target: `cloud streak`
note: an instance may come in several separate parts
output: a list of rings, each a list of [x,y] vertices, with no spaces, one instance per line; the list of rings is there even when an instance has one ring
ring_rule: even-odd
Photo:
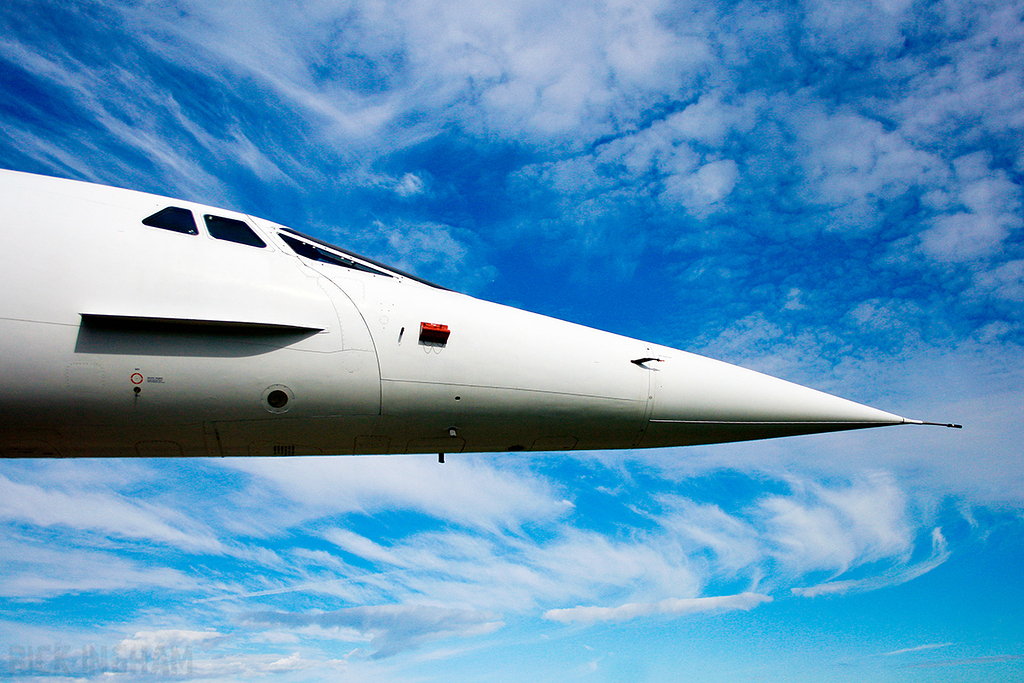
[[[227,550],[207,529],[178,510],[156,505],[141,503],[110,491],[63,490],[18,483],[0,475],[0,518],[25,522],[41,527],[62,526],[118,537],[150,540],[181,548],[194,553],[222,553]]]
[[[419,605],[388,605],[358,607],[323,613],[309,614],[271,612],[256,612],[243,615],[239,618],[244,625],[297,628],[314,626],[325,629],[351,632],[356,640],[368,639],[371,647],[376,648],[370,657],[380,659],[417,647],[428,641],[458,635],[464,636],[485,634],[504,625],[492,613]],[[338,636],[347,639],[342,633]]]
[[[669,598],[653,603],[629,603],[614,608],[589,606],[550,610],[544,613],[544,619],[565,623],[575,622],[589,624],[600,622],[617,622],[655,615],[664,615],[679,616],[700,613],[718,613],[739,610],[748,611],[760,604],[773,601],[770,596],[749,592],[735,595],[694,598]]]
[[[864,592],[903,584],[928,573],[948,560],[950,555],[947,543],[939,528],[935,528],[931,534],[932,546],[932,554],[926,559],[911,565],[892,568],[878,575],[869,578],[832,581],[804,588],[793,587],[792,594],[806,597]]]

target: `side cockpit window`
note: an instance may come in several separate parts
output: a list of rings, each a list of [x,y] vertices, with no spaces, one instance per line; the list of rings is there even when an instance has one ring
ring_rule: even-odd
[[[167,207],[142,220],[143,224],[149,226],[180,233],[192,235],[198,235],[198,230],[191,211],[180,207]]]
[[[374,268],[323,248],[296,238],[290,235],[279,232],[281,239],[297,254],[308,259],[382,276],[393,277],[388,273]]]
[[[266,243],[243,221],[212,215],[204,215],[204,221],[211,236],[218,239],[260,248],[266,247]]]

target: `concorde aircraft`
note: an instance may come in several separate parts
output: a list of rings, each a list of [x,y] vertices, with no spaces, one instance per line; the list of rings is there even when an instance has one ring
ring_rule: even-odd
[[[0,170],[0,455],[7,457],[238,456],[439,453],[499,451],[646,448],[738,441],[911,423],[925,424],[702,356],[593,329],[466,296],[270,221],[231,211],[124,189]]]

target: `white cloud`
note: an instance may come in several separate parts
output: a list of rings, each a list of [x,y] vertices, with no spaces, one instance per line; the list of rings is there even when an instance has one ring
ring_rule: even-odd
[[[77,529],[94,531],[116,537],[140,539],[169,544],[192,552],[224,553],[225,548],[206,527],[173,508],[134,501],[111,491],[61,490],[55,486],[50,488],[14,482],[0,474],[0,517],[46,527],[60,525]]]
[[[198,590],[202,582],[199,578],[168,567],[152,566],[123,557],[116,553],[70,547],[42,547],[39,543],[11,539],[9,530],[6,536],[0,540],[0,556],[5,560],[0,564],[5,580],[0,586],[0,593],[8,597],[37,600],[57,596],[90,593],[118,594],[136,590],[153,590],[172,591],[182,594]]]
[[[810,3],[808,10],[808,42],[824,52],[834,50],[845,56],[854,57],[860,54],[882,52],[900,47],[903,39],[900,29],[911,20],[906,11],[912,4],[907,0],[877,0],[870,2],[858,2],[854,0],[840,0]]]
[[[913,69],[912,88],[894,104],[906,132],[915,139],[931,145],[961,149],[983,145],[989,135],[1004,136],[1020,129],[1023,94],[1019,86],[1022,65],[1015,58],[1024,40],[1016,4],[973,6],[962,3],[951,3],[935,14],[935,19],[944,24],[945,39],[926,54],[912,59],[908,65]]]
[[[286,656],[276,653],[212,653],[204,658],[193,653],[192,659],[186,662],[184,668],[180,663],[178,672],[172,671],[172,680],[186,674],[191,680],[215,680],[248,679],[271,676],[284,677],[285,681],[296,678],[288,674],[304,672],[317,678],[334,678],[340,675],[359,677],[360,673],[364,674],[359,680],[388,680],[372,667],[361,666],[358,672],[346,660],[326,657],[303,656],[301,652],[292,652]],[[110,680],[108,675],[95,680]],[[371,672],[377,675],[371,677],[365,676]]]
[[[981,215],[964,212],[937,217],[934,222],[934,227],[921,235],[922,250],[930,256],[943,261],[962,262],[992,255],[998,251],[1009,230],[1008,222],[990,215]]]
[[[665,529],[667,537],[682,544],[686,554],[696,564],[696,558],[706,551],[713,553],[714,559],[705,570],[731,578],[758,565],[764,559],[764,546],[760,531],[751,522],[726,512],[718,504],[703,504],[676,496],[663,496],[660,501],[667,509],[657,520]]]
[[[616,118],[632,116],[631,102],[655,90],[675,88],[710,57],[699,31],[682,36],[664,23],[665,2],[622,3],[614,0],[552,10],[532,2],[498,3],[467,0],[449,3],[415,2],[393,5],[363,2],[341,7],[307,2],[298,13],[231,3],[212,8],[200,3],[186,3],[186,13],[168,12],[158,7],[135,7],[121,11],[129,24],[152,39],[150,47],[203,72],[217,74],[209,65],[222,64],[232,71],[263,82],[279,95],[313,115],[329,121],[348,143],[396,132],[395,120],[415,111],[446,109],[469,125],[504,136],[573,136],[583,127],[591,133],[612,131]]]
[[[453,234],[454,230],[451,226],[436,224],[403,224],[390,226],[378,223],[374,227],[386,239],[390,260],[395,266],[404,269],[423,272],[425,268],[436,269],[450,277],[459,273],[468,253],[467,246],[459,241]]]
[[[826,487],[807,480],[789,479],[792,493],[760,497],[738,512],[728,513],[719,506],[668,495],[657,496],[656,512],[646,512],[656,527],[645,531],[633,530],[628,539],[577,529],[566,519],[546,514],[541,506],[519,519],[515,527],[483,526],[485,532],[434,529],[380,540],[343,526],[331,526],[319,532],[343,554],[292,554],[293,562],[311,563],[320,579],[297,581],[251,595],[273,595],[288,591],[328,594],[364,602],[391,603],[429,600],[444,605],[471,605],[478,609],[527,612],[541,605],[556,605],[571,601],[653,605],[681,592],[697,597],[708,582],[716,579],[758,581],[782,586],[811,572],[828,571],[838,576],[849,569],[873,563],[902,568],[913,545],[905,498],[890,476],[879,474],[846,485]],[[541,539],[519,531],[522,526],[543,529]],[[317,500],[306,516],[329,514]],[[347,496],[344,483],[332,484],[335,498]],[[409,479],[428,489],[432,484],[421,477]],[[657,609],[670,614],[668,602]],[[360,510],[368,514],[382,507]]]
[[[889,475],[875,474],[848,487],[829,489],[807,482],[799,482],[796,496],[771,496],[759,503],[772,553],[784,566],[799,574],[816,570],[830,570],[841,573],[853,566],[885,558],[903,558],[911,551],[912,529],[907,520],[905,495]]]
[[[790,119],[787,123],[795,128],[803,175],[799,195],[813,206],[820,206],[830,210],[827,227],[832,230],[861,231],[877,229],[884,216],[885,203],[890,202],[917,188],[930,188],[943,181],[949,173],[946,164],[934,154],[918,148],[898,132],[887,131],[879,121],[846,111],[832,112],[814,102],[781,113]]]
[[[393,552],[370,539],[346,529],[334,528],[326,531],[324,535],[325,539],[333,543],[346,552],[373,562],[400,566],[406,563]]]
[[[613,599],[619,596],[639,598],[684,593],[697,594],[704,578],[672,537],[658,533],[637,535],[629,540],[620,540],[597,533],[564,528],[555,541],[524,553],[524,558],[539,576],[552,579],[545,600],[563,602],[572,599]]]
[[[984,270],[975,275],[975,285],[970,294],[975,297],[990,296],[1010,302],[1024,302],[1024,260],[1014,260],[1002,264],[990,270]],[[1009,331],[1008,325],[1003,323],[1004,328]]]
[[[338,630],[346,640],[352,637],[343,632],[351,631],[358,643],[369,639],[369,646],[376,649],[371,656],[378,659],[388,657],[419,646],[432,640],[460,635],[465,636],[481,635],[492,632],[504,625],[493,613],[447,608],[431,605],[385,605],[348,608],[331,612],[308,613],[256,612],[240,616],[242,623],[249,626],[294,627],[314,626],[329,630]]]
[[[805,597],[863,592],[902,584],[912,580],[934,569],[945,562],[950,556],[947,543],[939,528],[935,528],[931,534],[932,546],[932,553],[930,557],[915,564],[893,567],[880,574],[861,579],[835,580],[808,587],[795,587],[791,589],[793,594]]]
[[[223,639],[224,635],[214,630],[204,631],[197,631],[177,629],[169,629],[157,631],[138,631],[131,637],[121,640],[117,647],[128,650],[133,649],[143,649],[152,651],[162,648],[181,648],[193,646],[199,646]]]
[[[948,642],[946,643],[931,643],[913,647],[901,649],[883,653],[883,656],[892,656],[941,648],[953,646],[955,643]]]
[[[660,198],[669,204],[677,203],[682,205],[690,212],[700,217],[706,217],[731,193],[737,181],[738,171],[736,163],[731,160],[720,160],[705,164],[689,175],[673,175],[665,179],[665,189]]]
[[[470,293],[485,286],[497,277],[497,269],[485,262],[480,253],[481,241],[470,229],[439,223],[394,219],[386,221],[375,220],[367,227],[332,237],[334,241],[372,256],[393,267],[416,275],[445,287]],[[408,174],[400,181],[367,174],[359,174],[361,183],[377,186],[383,185],[407,200],[425,192],[423,181],[419,177]],[[323,232],[337,232],[337,228],[325,226]]]
[[[402,197],[410,197],[424,193],[425,183],[421,177],[412,173],[405,173],[395,186],[395,193]]]
[[[395,507],[412,510],[458,525],[481,529],[517,529],[526,521],[555,519],[567,511],[564,498],[552,489],[550,482],[525,470],[507,466],[500,469],[488,463],[485,456],[461,459],[453,458],[443,466],[427,457],[361,456],[352,458],[231,459],[218,462],[229,468],[245,471],[259,478],[258,487],[272,486],[314,515],[355,512],[370,514]]]
[[[574,138],[583,130],[587,136],[613,131],[617,118],[630,115],[627,98],[645,97],[651,89],[678,86],[689,70],[708,59],[704,41],[674,33],[661,20],[662,2],[625,3],[612,1],[553,9],[528,2],[481,7],[476,3],[448,3],[441,12],[433,5],[414,16],[421,21],[409,26],[408,43],[418,67],[433,82],[441,81],[454,91],[470,86],[480,94],[472,100],[477,107],[464,110],[471,121],[479,118],[482,129],[499,135],[536,140]]]
[[[759,109],[762,105],[761,96],[756,94],[737,99],[738,104],[723,100],[723,91],[714,90],[701,96],[697,102],[686,107],[681,111],[671,115],[653,129],[670,135],[675,140],[715,147],[722,146],[730,135],[748,132],[753,127]]]
[[[669,598],[653,603],[628,603],[615,608],[599,607],[580,607],[550,610],[544,614],[544,618],[554,621],[567,623],[576,622],[587,623],[624,621],[644,616],[659,615],[668,615],[677,616],[698,613],[716,613],[740,610],[747,611],[762,603],[773,601],[770,596],[749,592],[735,595],[695,598]]]

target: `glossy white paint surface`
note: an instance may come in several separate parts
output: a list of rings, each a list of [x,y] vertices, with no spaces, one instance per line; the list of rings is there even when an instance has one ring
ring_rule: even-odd
[[[263,455],[542,450],[653,447],[730,441],[905,423],[904,418],[714,360],[475,299],[390,272],[391,277],[300,257],[280,238],[281,226],[234,212],[104,186],[4,171],[0,173],[0,209],[4,246],[0,254],[0,451],[6,456]],[[201,218],[207,214],[244,221],[268,244],[263,249],[210,237]],[[141,220],[170,205],[192,211],[200,234],[188,235],[143,225]],[[420,323],[446,324],[451,335],[445,344],[420,342]],[[272,406],[274,390],[288,396],[285,406]]]

